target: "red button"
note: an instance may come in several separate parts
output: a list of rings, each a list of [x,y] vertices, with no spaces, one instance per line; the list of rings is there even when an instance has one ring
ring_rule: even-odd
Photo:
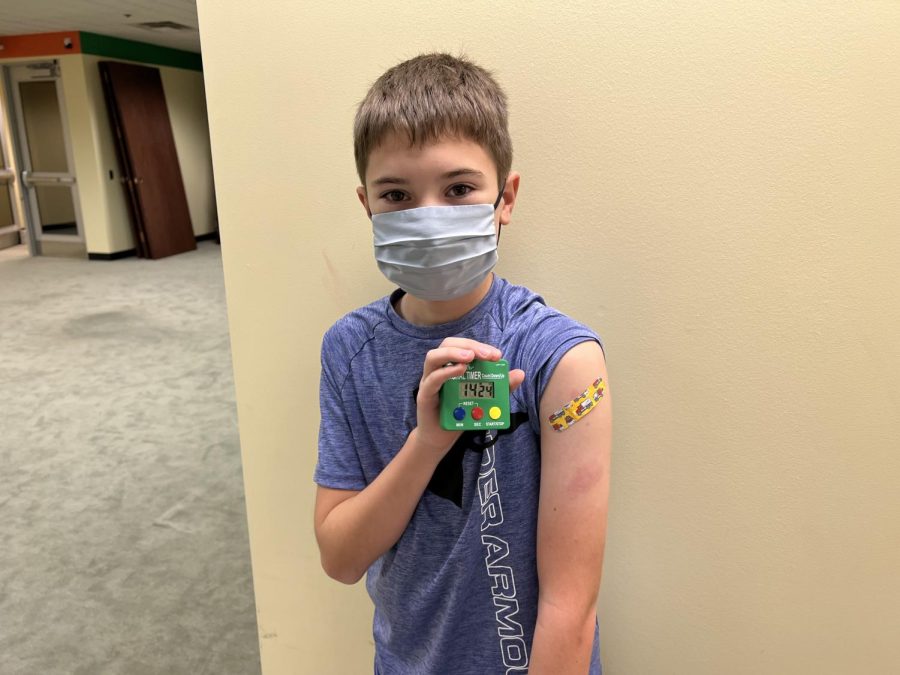
[[[471,412],[472,419],[476,420],[481,420],[484,415],[484,410],[479,407],[474,407]]]

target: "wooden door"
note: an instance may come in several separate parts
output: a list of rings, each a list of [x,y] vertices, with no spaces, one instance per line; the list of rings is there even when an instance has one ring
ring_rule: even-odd
[[[99,65],[110,118],[116,140],[123,180],[130,205],[138,255],[155,259],[197,249],[159,70],[155,68],[104,60]]]

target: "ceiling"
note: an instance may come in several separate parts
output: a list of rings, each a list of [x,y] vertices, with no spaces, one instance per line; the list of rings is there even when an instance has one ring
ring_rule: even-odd
[[[200,53],[196,0],[0,0],[0,36],[75,30],[96,33]],[[188,26],[190,30],[177,31],[172,29],[152,30],[135,25],[144,22],[163,22],[172,22]]]

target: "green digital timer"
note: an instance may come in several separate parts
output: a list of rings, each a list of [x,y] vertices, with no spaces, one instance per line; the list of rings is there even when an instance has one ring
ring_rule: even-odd
[[[473,360],[463,375],[452,378],[443,384],[440,393],[440,420],[442,428],[446,430],[472,430],[505,429],[510,427],[509,406],[509,366],[505,360],[493,361]]]

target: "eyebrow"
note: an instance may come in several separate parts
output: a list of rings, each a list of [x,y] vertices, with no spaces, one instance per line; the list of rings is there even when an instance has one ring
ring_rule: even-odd
[[[441,179],[446,179],[455,178],[461,176],[484,176],[483,172],[469,168],[460,168],[445,173],[440,176]],[[374,180],[372,183],[373,186],[377,186],[389,184],[404,185],[410,183],[407,179],[399,177],[385,176]]]

